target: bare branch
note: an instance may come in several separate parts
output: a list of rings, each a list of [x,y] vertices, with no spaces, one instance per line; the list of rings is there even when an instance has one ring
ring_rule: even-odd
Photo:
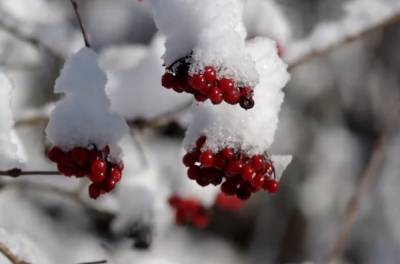
[[[101,261],[86,262],[81,262],[77,264],[102,264],[107,263],[107,260],[99,260]]]
[[[294,62],[290,62],[288,66],[288,70],[291,71],[295,68],[311,60],[326,54],[335,49],[343,45],[347,44],[364,37],[369,34],[377,31],[381,30],[386,27],[400,21],[400,13],[397,13],[392,16],[380,22],[381,23],[374,24],[362,30],[356,34],[352,35],[345,36],[345,37],[334,42],[322,48],[318,49],[312,50],[295,61]]]
[[[14,168],[6,171],[0,171],[0,176],[7,176],[11,177],[16,178],[23,176],[46,175],[61,175],[60,172],[56,171],[32,171],[34,170],[28,171],[24,171],[18,168]]]
[[[378,174],[377,171],[384,157],[384,144],[382,139],[375,147],[371,155],[370,159],[361,175],[360,179],[360,183],[356,191],[353,196],[349,201],[346,207],[342,223],[340,227],[336,237],[327,255],[326,255],[324,263],[332,263],[336,258],[340,256],[347,238],[358,212],[360,205],[361,200],[366,193],[370,190],[371,186]]]
[[[4,255],[12,264],[30,264],[30,263],[23,260],[19,259],[19,257],[14,254],[5,244],[0,242],[0,253]]]
[[[82,18],[79,11],[78,3],[74,0],[70,0],[71,3],[73,7],[75,15],[77,19],[79,26],[81,30],[84,41],[86,47],[90,48],[91,46],[85,27],[83,23]]]

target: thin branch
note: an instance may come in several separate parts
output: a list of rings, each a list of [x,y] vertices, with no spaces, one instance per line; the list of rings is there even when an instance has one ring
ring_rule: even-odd
[[[30,264],[30,263],[23,260],[19,259],[19,257],[14,254],[5,244],[0,242],[0,253],[6,257],[12,264]]]
[[[7,176],[11,177],[16,178],[23,176],[46,175],[61,175],[60,172],[56,171],[32,171],[34,170],[28,171],[24,171],[18,168],[14,168],[6,171],[0,171],[0,176]]]
[[[77,264],[102,264],[107,263],[107,260],[99,260],[101,261],[86,262],[81,262]]]
[[[381,30],[386,27],[400,21],[400,13],[397,13],[392,16],[376,24],[370,26],[353,35],[348,35],[343,38],[336,41],[324,47],[318,49],[312,50],[296,60],[296,61],[289,63],[288,70],[290,71],[299,66],[311,60],[326,54],[335,49],[343,45],[347,44],[364,37],[369,34],[377,31]]]
[[[84,41],[86,47],[90,48],[91,46],[85,27],[83,23],[82,18],[79,11],[78,3],[74,0],[70,0],[71,3],[73,7],[75,15],[77,19],[79,26],[81,30]]]
[[[64,55],[60,53],[51,47],[41,41],[35,37],[31,35],[29,35],[23,32],[17,27],[11,25],[7,23],[2,19],[0,19],[0,28],[21,41],[28,43],[37,48],[40,50],[42,50],[53,57],[58,61],[64,61],[65,59]]]
[[[327,255],[326,255],[324,263],[332,263],[335,259],[339,257],[342,251],[347,238],[357,215],[357,213],[360,207],[361,200],[365,194],[369,192],[374,181],[378,174],[377,171],[383,159],[384,155],[384,144],[382,139],[374,148],[370,158],[364,170],[361,175],[359,185],[356,191],[353,196],[349,201],[346,207],[343,219],[338,232],[334,241],[333,242]]]

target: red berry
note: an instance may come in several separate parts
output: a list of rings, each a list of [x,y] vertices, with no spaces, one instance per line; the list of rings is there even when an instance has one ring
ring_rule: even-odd
[[[250,98],[251,97],[253,93],[253,89],[250,87],[245,87],[240,89],[240,93],[241,97],[248,98]]]
[[[89,151],[88,158],[89,161],[92,162],[96,160],[101,160],[102,158],[102,154],[101,152],[94,149],[94,150]]]
[[[250,198],[251,194],[251,189],[247,188],[243,188],[241,187],[236,191],[236,195],[239,199],[244,200],[246,200]]]
[[[234,88],[224,93],[223,97],[226,102],[233,105],[238,103],[240,99],[240,91],[236,88]]]
[[[240,173],[243,167],[243,162],[240,160],[234,160],[229,162],[227,170],[227,173],[232,176],[236,175]]]
[[[119,182],[121,180],[122,176],[122,171],[117,167],[119,166],[113,166],[111,170],[111,174],[110,175],[112,180],[116,181],[114,182]]]
[[[71,156],[74,162],[80,165],[84,165],[88,159],[89,152],[87,149],[80,147],[75,147],[71,152]]]
[[[104,174],[106,171],[106,163],[104,161],[100,160],[94,160],[92,163],[91,168],[91,172],[94,174]]]
[[[96,199],[100,196],[101,192],[101,187],[99,185],[95,184],[91,184],[89,187],[89,194],[90,198],[95,199]]]
[[[254,155],[252,158],[251,163],[252,161],[252,165],[255,171],[258,172],[265,170],[265,160],[263,156],[261,155]]]
[[[200,214],[196,215],[193,219],[193,225],[196,227],[201,228],[205,228],[208,224],[209,220],[207,216],[203,214]]]
[[[203,76],[199,74],[194,74],[194,75],[190,77],[190,81],[189,82],[193,89],[200,91],[203,90],[205,85],[206,85],[206,81],[204,77],[205,76]]]
[[[200,162],[204,167],[209,168],[213,166],[215,161],[215,159],[214,155],[211,150],[207,150],[201,153],[199,158]]]
[[[190,166],[187,172],[187,176],[188,174],[189,179],[195,180],[200,177],[201,174],[201,170],[197,167],[193,166],[191,168]]]
[[[253,108],[255,103],[254,104],[254,100],[251,98],[244,98],[240,99],[239,103],[242,108],[246,110]]]
[[[74,171],[73,167],[68,166],[63,163],[58,163],[57,166],[58,171],[62,174],[69,177],[70,176],[74,175]]]
[[[221,190],[224,194],[229,195],[234,195],[236,193],[237,187],[237,183],[228,180],[221,184]]]
[[[249,165],[245,164],[247,165],[244,165],[241,171],[241,172],[243,179],[250,181],[252,181],[253,177],[255,176],[255,172],[253,168]]]
[[[220,185],[223,179],[223,176],[219,174],[218,174],[212,179],[211,184],[215,186],[216,186]]]
[[[94,183],[100,183],[104,181],[106,177],[105,173],[93,173],[93,172],[89,175],[89,179]]]
[[[194,165],[197,160],[198,162],[198,152],[196,152],[192,151],[194,152],[189,152],[185,154],[182,160],[184,165],[187,167],[193,166]]]
[[[233,159],[235,157],[235,153],[233,149],[231,148],[224,148],[221,152],[222,156],[227,160],[228,160],[228,161]]]
[[[201,177],[200,177],[196,179],[197,184],[198,184],[203,187],[207,186],[211,183],[210,182],[206,180]]]
[[[214,166],[218,169],[223,170],[226,166],[227,162],[226,160],[221,153],[221,152],[217,154],[215,158],[215,162]]]
[[[213,104],[220,104],[223,100],[223,95],[221,91],[216,87],[212,87],[214,88],[211,88],[208,94],[208,95],[210,99]]]
[[[263,187],[266,190],[271,193],[275,193],[277,192],[279,187],[279,183],[275,180],[271,179],[266,179],[268,180],[265,180]]]
[[[265,179],[263,175],[261,174],[256,174],[256,175],[253,179],[252,184],[254,191],[259,191],[262,186],[263,186],[264,180]]]
[[[59,148],[55,146],[51,148],[48,153],[48,157],[51,161],[55,162],[59,162],[65,155],[65,153]]]
[[[234,87],[234,83],[231,79],[223,78],[218,82],[218,87],[224,94],[230,92]]]
[[[112,179],[108,179],[103,185],[104,190],[107,192],[109,192],[113,190],[114,189],[117,182],[116,181]]]
[[[208,66],[210,67],[205,67],[203,75],[206,81],[210,83],[216,80],[217,79],[216,75],[216,71],[215,71],[214,67],[212,67]]]
[[[168,200],[168,202],[172,207],[176,208],[179,204],[180,202],[180,198],[179,197],[174,195],[175,196],[171,196]]]
[[[175,86],[174,82],[175,84],[175,79],[174,75],[168,72],[166,72],[162,77],[161,84],[162,82],[162,86],[169,89],[174,87]]]
[[[194,96],[197,101],[202,102],[206,101],[208,98],[207,96],[200,94],[195,94]]]
[[[199,149],[203,148],[202,147],[205,143],[207,138],[205,137],[207,136],[202,136],[198,138],[196,142],[196,147]]]

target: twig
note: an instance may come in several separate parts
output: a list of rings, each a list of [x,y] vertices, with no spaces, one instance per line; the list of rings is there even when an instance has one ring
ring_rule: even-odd
[[[294,61],[289,63],[288,70],[290,71],[299,66],[311,60],[326,54],[340,46],[350,43],[367,35],[371,33],[382,29],[399,21],[400,21],[400,13],[397,13],[392,16],[376,24],[370,26],[353,35],[348,35],[343,38],[336,41],[326,46],[319,49],[312,50],[308,53],[305,54],[301,57]]]
[[[107,260],[99,260],[101,261],[86,262],[81,262],[77,264],[102,264],[107,263]]]
[[[336,237],[330,248],[327,255],[326,255],[324,263],[332,263],[336,258],[340,256],[345,243],[355,219],[360,206],[360,203],[363,196],[366,193],[370,190],[371,186],[378,174],[377,171],[383,159],[384,155],[384,144],[382,139],[374,148],[370,158],[364,170],[361,175],[360,182],[359,186],[353,196],[349,201],[346,207],[343,219]]]
[[[60,175],[60,172],[56,171],[28,171],[24,171],[18,168],[14,168],[6,171],[0,171],[0,176],[7,176],[15,178],[22,176],[26,176],[43,175]]]
[[[0,242],[0,253],[4,255],[12,264],[30,264],[30,263],[23,260],[19,259],[19,257],[14,254],[5,244]]]
[[[84,41],[86,47],[90,48],[91,46],[85,27],[83,23],[82,18],[79,11],[78,3],[74,0],[70,0],[71,3],[73,7],[75,15],[77,19],[79,26],[81,30]]]
[[[27,34],[23,32],[17,27],[10,25],[7,23],[2,19],[0,19],[0,28],[7,32],[16,38],[26,43],[28,43],[37,48],[42,50],[53,57],[58,61],[63,61],[65,60],[64,55],[60,53],[51,47],[40,41],[40,40],[33,36]]]

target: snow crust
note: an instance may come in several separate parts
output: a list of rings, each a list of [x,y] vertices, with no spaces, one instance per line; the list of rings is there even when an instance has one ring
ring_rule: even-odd
[[[64,93],[63,99],[57,103],[51,115],[46,131],[48,137],[51,142],[66,151],[78,146],[86,147],[92,144],[96,145],[100,149],[104,148],[108,144],[111,149],[111,155],[118,159],[120,150],[117,145],[122,136],[128,132],[128,128],[124,119],[118,115],[110,111],[110,102],[105,92],[105,88],[107,80],[106,76],[102,69],[98,66],[97,57],[94,51],[85,47],[67,60],[56,82],[54,89],[55,93]]]

